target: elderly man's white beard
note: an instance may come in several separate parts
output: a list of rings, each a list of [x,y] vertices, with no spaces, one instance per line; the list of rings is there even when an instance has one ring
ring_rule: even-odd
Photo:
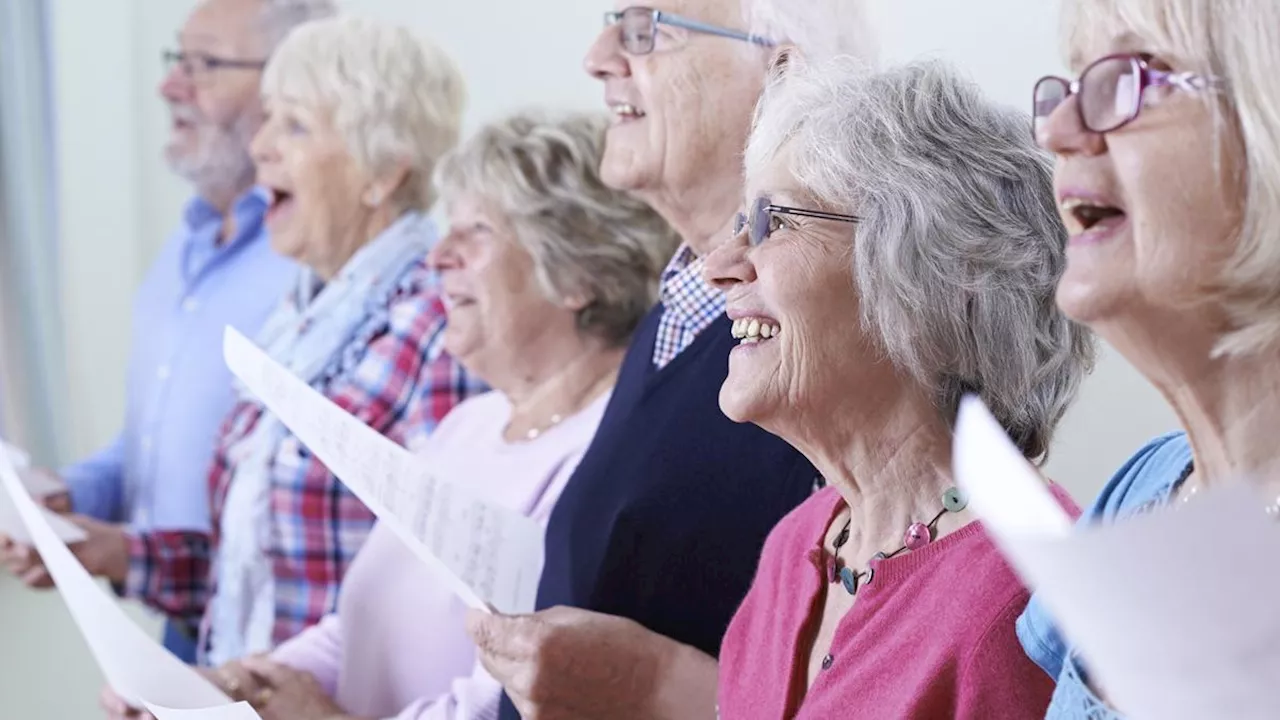
[[[192,183],[200,195],[224,195],[235,191],[253,181],[254,168],[248,149],[254,132],[251,120],[247,114],[239,116],[229,128],[209,123],[195,108],[188,106],[173,106],[173,118],[185,121],[197,130],[196,146],[190,150],[170,144],[166,149],[166,159],[171,171]]]

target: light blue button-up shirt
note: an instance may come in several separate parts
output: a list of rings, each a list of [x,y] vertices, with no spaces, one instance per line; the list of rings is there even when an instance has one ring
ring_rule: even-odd
[[[270,250],[263,221],[267,205],[265,193],[252,190],[234,204],[235,236],[218,245],[223,219],[221,213],[199,197],[188,203],[181,228],[168,240],[135,297],[124,428],[114,442],[95,455],[63,471],[75,511],[109,521],[129,522],[135,530],[168,529],[210,530],[208,475],[218,430],[233,404],[232,378],[223,361],[221,347],[224,326],[231,325],[251,337],[296,281],[299,266]]]

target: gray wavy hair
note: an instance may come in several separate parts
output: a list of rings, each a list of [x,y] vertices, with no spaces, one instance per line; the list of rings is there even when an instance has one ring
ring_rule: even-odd
[[[464,194],[489,201],[513,226],[518,243],[533,257],[536,277],[545,297],[556,302],[575,295],[589,299],[589,304],[577,314],[578,330],[598,336],[614,346],[625,344],[656,299],[659,276],[680,238],[655,211],[635,198],[606,186],[598,174],[609,118],[595,113],[573,113],[557,117],[527,110],[486,126],[440,161],[434,181],[445,204]]]
[[[937,61],[917,62],[876,73],[854,58],[842,57],[824,63],[792,65],[766,89],[746,156],[747,173],[762,166],[789,142],[796,179],[825,207],[857,214],[852,271],[859,292],[863,326],[878,340],[890,361],[928,388],[940,413],[951,423],[964,393],[978,393],[1028,459],[1045,460],[1053,431],[1096,358],[1093,336],[1058,310],[1054,291],[1065,264],[1066,234],[1055,206],[1050,159],[1033,144],[1025,115],[993,105],[976,86]]]

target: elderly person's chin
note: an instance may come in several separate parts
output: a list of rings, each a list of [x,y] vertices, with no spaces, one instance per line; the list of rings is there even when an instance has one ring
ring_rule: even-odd
[[[1124,307],[1135,299],[1135,279],[1132,273],[1132,263],[1114,264],[1109,267],[1083,260],[1079,261],[1069,260],[1068,268],[1059,282],[1056,292],[1056,303],[1065,315],[1078,322],[1089,324],[1103,322],[1123,311]]]
[[[1222,270],[1222,261],[1197,252],[1194,260],[1186,256],[1160,250],[1161,246],[1192,244],[1192,239],[1183,240],[1186,234],[1172,231],[1159,233],[1162,241],[1143,239],[1144,233],[1134,233],[1127,222],[1113,236],[1102,238],[1072,236],[1068,239],[1065,268],[1056,288],[1056,303],[1066,316],[1077,322],[1102,330],[1108,326],[1125,326],[1132,323],[1162,322],[1171,315],[1179,315],[1198,303],[1200,288],[1207,287]]]
[[[651,141],[643,124],[645,120],[629,120],[621,123],[615,122],[610,128],[606,136],[606,144],[600,167],[600,177],[608,187],[620,190],[637,191],[656,185],[660,179],[660,174],[651,156]]]
[[[742,423],[754,423],[768,429],[769,421],[776,418],[780,409],[785,403],[771,386],[776,380],[777,355],[774,345],[778,340],[761,340],[741,344],[731,352],[728,373],[720,391],[719,402],[721,410],[731,421]]]
[[[272,249],[278,254],[301,262],[305,260],[303,256],[306,244],[303,238],[303,234],[297,226],[299,218],[294,215],[293,207],[283,210],[284,216],[268,215],[266,224]],[[274,207],[269,213],[276,212]]]

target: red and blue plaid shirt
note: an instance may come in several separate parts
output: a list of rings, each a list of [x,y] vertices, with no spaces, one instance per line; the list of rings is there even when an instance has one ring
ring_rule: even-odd
[[[445,316],[430,270],[421,262],[406,274],[386,313],[372,313],[347,350],[346,371],[326,379],[315,388],[339,406],[395,442],[408,445],[430,430],[459,402],[484,388],[441,349]],[[272,539],[270,552],[274,575],[275,609],[274,638],[277,643],[293,636],[335,610],[340,583],[375,522],[375,516],[292,435],[287,435],[274,456],[271,472]],[[153,531],[131,537],[131,567],[122,593],[140,599],[193,630],[198,626],[213,591],[211,569],[218,536],[188,531]],[[250,435],[265,409],[256,402],[241,401],[233,409],[223,424],[209,476],[213,529],[217,527],[234,471],[235,448]]]

